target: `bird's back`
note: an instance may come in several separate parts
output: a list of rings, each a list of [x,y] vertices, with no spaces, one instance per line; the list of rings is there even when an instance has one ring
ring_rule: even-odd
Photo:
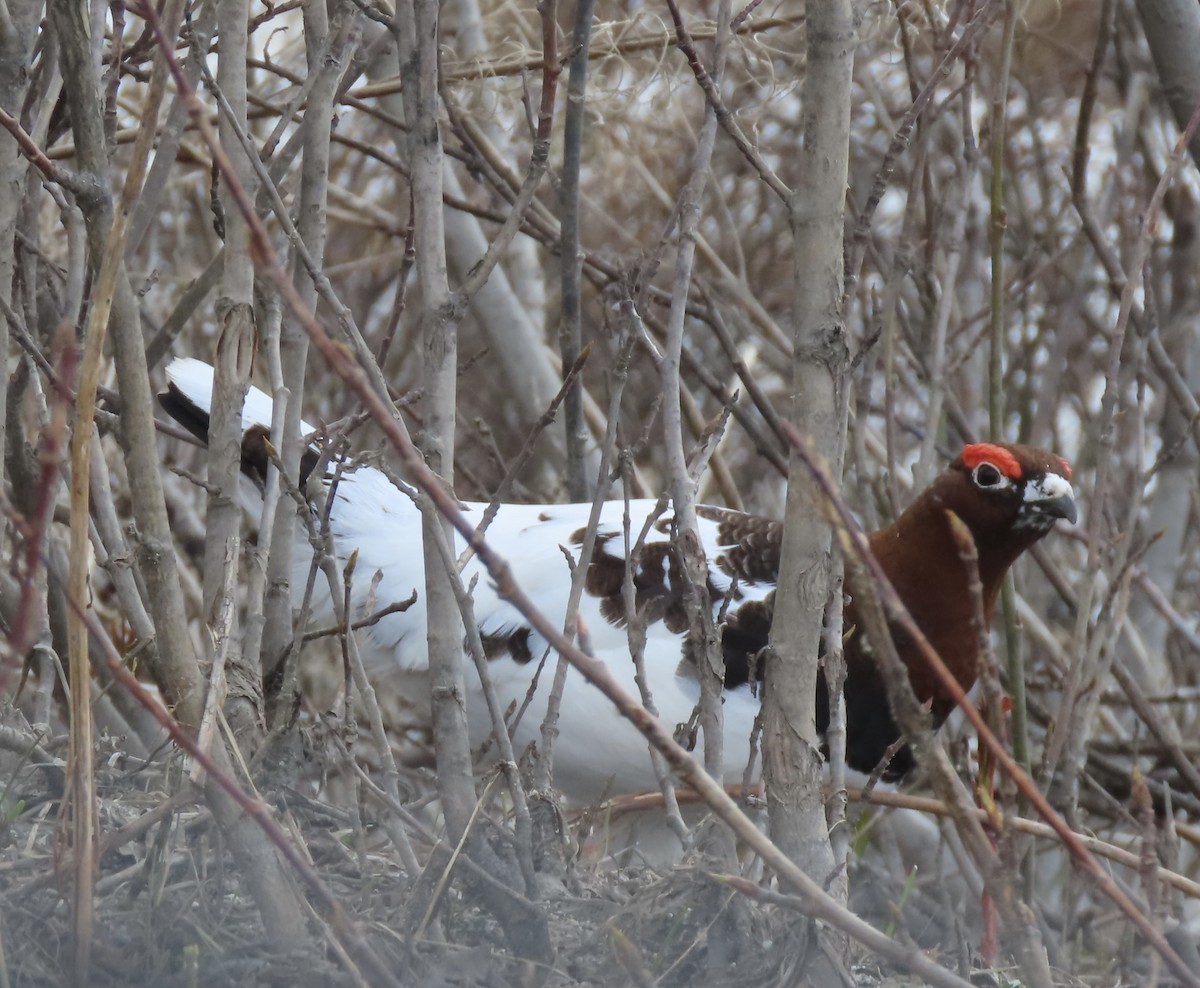
[[[357,552],[351,600],[360,618],[417,594],[417,605],[387,616],[359,632],[360,647],[378,677],[399,670],[412,684],[427,667],[425,594],[420,514],[413,502],[376,469],[364,467],[339,477],[329,526],[339,569]],[[601,694],[571,670],[563,693],[555,763],[555,785],[577,800],[589,802],[605,790],[617,793],[656,788],[644,739]],[[557,657],[547,645],[517,609],[504,599],[476,557],[462,568],[463,584],[472,589],[473,611],[483,643],[488,674],[502,707],[515,713],[530,699],[511,731],[517,752],[539,741]],[[577,566],[592,504],[501,505],[486,531],[487,541],[509,564],[516,582],[542,612],[561,622],[567,614],[573,570]],[[633,579],[646,621],[644,665],[652,700],[668,726],[688,722],[699,699],[695,669],[684,658],[684,630],[672,617],[680,609],[681,589],[671,575],[669,526],[660,519],[647,535]],[[611,501],[601,505],[595,548],[577,610],[591,653],[606,661],[626,690],[637,693],[622,591],[626,556],[625,501]],[[728,694],[724,707],[730,780],[740,779],[749,755],[749,740],[758,703],[745,682]],[[484,744],[492,729],[478,676],[472,667],[466,674],[468,719],[474,744]],[[775,584],[740,585],[716,568],[711,577],[715,608],[728,592],[737,596],[730,610],[768,595]],[[652,500],[628,501],[630,541],[634,541],[658,505]],[[712,557],[720,554],[718,521],[701,519],[702,536]],[[293,594],[306,584],[308,555],[296,559]],[[488,505],[466,501],[462,507],[467,518],[478,525]],[[332,620],[327,594],[322,596],[322,619]],[[455,553],[462,554],[466,543],[456,536]]]

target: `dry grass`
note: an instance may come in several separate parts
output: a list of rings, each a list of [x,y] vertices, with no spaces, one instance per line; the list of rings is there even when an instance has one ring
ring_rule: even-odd
[[[1198,752],[1198,508],[1196,176],[1177,139],[1133,11],[1119,5],[1114,36],[1089,84],[1098,4],[1023,4],[1002,151],[1002,436],[1054,448],[1071,459],[1086,522],[1017,566],[1019,627],[1030,697],[1034,773],[1050,741],[1071,734],[1068,761],[1042,785],[1075,828],[1136,857],[1108,856],[1115,876],[1197,970],[1200,793],[1178,769]],[[542,835],[537,908],[547,918],[555,961],[530,972],[460,870],[444,885],[444,837],[434,801],[426,713],[374,670],[401,776],[401,811],[370,791],[384,771],[363,715],[341,721],[341,658],[328,642],[304,650],[304,717],[254,767],[254,785],[341,911],[336,916],[290,871],[307,928],[295,943],[272,937],[202,795],[190,789],[182,754],[130,695],[103,675],[93,640],[98,855],[91,985],[346,985],[370,983],[346,937],[343,916],[399,983],[418,985],[766,985],[802,983],[805,961],[827,945],[764,878],[757,897],[736,891],[697,859],[665,870],[597,861],[544,805],[534,813]],[[844,491],[869,528],[887,520],[928,470],[966,440],[987,436],[991,318],[990,105],[1001,59],[998,21],[936,75],[975,4],[906,3],[868,7],[854,76],[845,319],[854,350]],[[67,714],[54,657],[66,662],[66,599],[55,577],[66,554],[67,495],[53,455],[42,487],[36,450],[63,449],[56,327],[86,301],[80,215],[54,182],[29,181],[15,243],[5,460],[3,614],[11,647],[0,725],[0,987],[70,984],[72,969],[70,807],[64,808]],[[636,294],[650,335],[661,342],[674,250],[672,210],[686,179],[704,102],[661,9],[602,1],[593,37],[580,192],[584,338],[595,345],[584,373],[593,442],[599,441],[621,344],[617,303]],[[783,511],[782,447],[765,412],[789,407],[793,244],[783,204],[732,142],[719,137],[704,202],[683,367],[693,439],[737,389],[741,403],[700,495],[773,515]],[[396,329],[384,370],[414,433],[423,427],[420,293],[404,254],[410,203],[394,58],[380,47],[338,103],[330,161],[324,273],[372,348]],[[559,319],[558,183],[565,77],[552,136],[551,171],[488,288],[505,290],[468,304],[460,328],[457,494],[487,499],[527,441],[535,364],[554,377]],[[442,136],[458,188],[449,194],[451,288],[461,283],[507,214],[532,152],[527,115],[541,88],[541,26],[535,8],[492,2],[475,25],[445,6]],[[977,984],[1015,985],[1018,972],[984,962],[979,887],[927,805],[914,813],[923,868],[914,875],[899,817],[852,811],[851,910]],[[220,326],[219,277],[199,300],[186,294],[221,250],[210,195],[212,156],[189,126],[127,263],[148,341],[166,325],[169,352],[211,358]],[[1021,881],[1060,986],[1169,985],[1158,961],[1106,899],[1073,872],[1056,840],[1000,835],[1006,863],[1034,848]],[[767,167],[792,189],[805,182],[795,152],[803,127],[804,25],[793,5],[756,8],[733,45],[721,97]],[[252,10],[249,89],[253,140],[278,163],[305,118],[283,121],[307,76],[304,26],[294,4]],[[199,657],[212,650],[202,604],[207,493],[170,469],[203,476],[204,459],[172,438],[159,449],[189,639]],[[636,484],[657,495],[668,473],[654,431],[660,377],[646,351],[638,351],[618,414],[617,445],[635,448]],[[107,179],[121,185],[147,97],[151,49],[129,12]],[[38,62],[26,126],[45,113],[38,139],[58,166],[79,165],[68,115]],[[113,645],[134,664],[145,645],[98,549],[89,587]],[[562,499],[561,433],[549,431],[513,487],[513,500]],[[140,523],[104,389],[101,445],[120,524]],[[313,359],[303,403],[307,418],[328,422],[355,410],[343,383]],[[856,986],[912,985],[916,980],[854,943],[838,957]],[[511,805],[491,786],[478,825],[501,851],[512,842]],[[976,769],[970,735],[952,723],[945,739],[964,778]],[[260,333],[274,327],[276,296],[262,278],[253,301]],[[303,158],[279,165],[287,207],[296,212]],[[904,116],[931,78],[934,98],[905,137]],[[1146,214],[1172,161],[1183,163],[1152,223]],[[407,875],[394,827],[410,839],[425,874]],[[714,6],[696,6],[689,27],[703,50]],[[254,562],[237,572],[239,620],[247,616]],[[513,377],[501,352],[532,338]],[[370,425],[351,437],[357,451],[381,445]],[[720,335],[726,333],[746,369],[740,379]],[[1072,189],[1072,172],[1086,150],[1085,187]],[[331,328],[337,320],[327,297],[316,313]],[[1139,775],[1157,785],[1153,800],[1139,796]],[[32,670],[12,707],[22,661]],[[95,52],[111,64],[112,32]],[[278,216],[265,219],[283,252]],[[117,388],[106,357],[101,386]],[[571,27],[560,13],[560,55]]]

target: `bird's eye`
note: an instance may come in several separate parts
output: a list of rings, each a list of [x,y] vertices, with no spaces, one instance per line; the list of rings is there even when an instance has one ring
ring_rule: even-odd
[[[985,461],[977,465],[973,472],[973,479],[977,486],[983,489],[995,489],[1007,485],[1006,479],[999,469],[991,463]]]

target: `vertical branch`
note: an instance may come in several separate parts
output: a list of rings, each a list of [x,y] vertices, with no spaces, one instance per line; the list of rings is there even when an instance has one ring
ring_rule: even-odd
[[[849,355],[843,316],[843,234],[848,171],[851,82],[858,27],[852,3],[841,0],[810,6],[807,18],[807,69],[803,86],[804,136],[800,156],[805,179],[789,202],[796,266],[792,420],[839,477],[842,445],[839,427]],[[830,583],[831,526],[812,508],[818,499],[814,482],[793,448],[790,458],[786,516],[779,581],[766,665],[767,688],[764,703],[764,772],[772,837],[809,874],[824,879],[833,865],[822,804],[815,722],[818,641]]]
[[[1004,164],[1007,118],[1007,96],[1010,78],[1014,35],[1017,15],[1015,0],[1004,0],[1004,18],[1001,63],[992,98],[990,123],[992,136],[990,201],[991,219],[991,274],[990,341],[988,369],[988,404],[990,437],[1002,438],[1004,429],[1003,386],[1004,312],[1003,249],[1007,218],[1004,197]]]
[[[940,432],[946,389],[945,373],[948,326],[955,307],[956,291],[972,194],[974,188],[979,155],[974,137],[971,104],[975,90],[969,80],[964,87],[961,99],[963,151],[957,181],[952,184],[953,192],[950,207],[953,219],[948,248],[944,253],[944,265],[941,278],[942,291],[936,303],[933,332],[927,359],[927,377],[929,384],[927,424],[914,477],[915,486],[922,489],[935,475],[936,445]]]
[[[1158,1],[1138,0],[1136,5],[1156,69],[1177,124],[1183,131],[1200,101],[1200,84],[1196,71],[1196,54],[1200,47],[1200,14],[1195,5],[1183,0]],[[1188,140],[1188,150],[1194,161],[1200,164],[1200,140],[1196,140],[1194,128]]]
[[[15,117],[20,114],[28,86],[28,66],[40,11],[37,3],[7,4],[0,25],[0,107]],[[6,312],[13,308],[13,281],[16,268],[15,254],[17,225],[23,199],[22,190],[25,184],[26,165],[16,140],[5,131],[0,131],[0,301]],[[0,464],[5,463],[5,447],[8,373],[0,374]],[[9,350],[9,327],[7,318],[0,318],[0,354],[7,355]],[[3,548],[3,536],[0,532],[0,552]]]
[[[424,460],[445,490],[452,491],[457,367],[457,317],[448,282],[442,202],[443,154],[439,130],[438,45],[438,0],[411,0],[398,10],[396,30],[406,116],[409,126],[408,145],[412,192],[417,276],[424,304],[423,319],[425,405]],[[466,846],[496,867],[501,864],[472,830],[477,807],[465,706],[464,657],[464,627],[449,571],[437,547],[441,539],[447,546],[455,544],[453,526],[436,508],[421,499],[429,674],[438,790],[451,843]],[[516,954],[545,962],[552,954],[544,915],[537,910],[526,916],[514,916],[510,901],[481,884],[473,885],[508,936]],[[536,888],[526,886],[527,894],[536,895]]]
[[[225,245],[221,293],[215,306],[218,327],[208,441],[208,490],[203,572],[204,619],[212,630],[217,628],[227,554],[233,551],[232,571],[237,572],[240,544],[241,510],[239,496],[243,403],[248,385],[255,347],[253,304],[254,268],[250,254],[250,236],[247,223],[238,210],[227,182],[236,181],[252,197],[255,192],[255,174],[250,160],[237,146],[237,129],[246,127],[248,108],[246,56],[249,8],[248,0],[218,0],[217,13],[220,49],[216,80],[227,110],[218,117],[221,144],[228,148],[235,175],[223,181],[220,189]],[[235,612],[226,635],[226,662],[237,687],[232,691],[227,715],[235,736],[252,753],[261,735],[261,676],[244,668]]]
[[[705,769],[716,779],[724,778],[723,724],[721,698],[726,672],[708,593],[708,566],[700,539],[695,506],[697,480],[689,471],[683,433],[680,364],[702,197],[706,185],[718,126],[718,115],[713,103],[706,101],[704,118],[687,181],[678,203],[678,249],[660,373],[664,398],[662,406],[664,438],[674,516],[674,537],[683,575],[684,602],[688,620],[688,643],[699,675],[701,687],[700,724],[704,738]],[[724,0],[719,4],[711,68],[707,74],[718,85],[725,68],[731,5]],[[682,47],[690,47],[676,0],[668,0]]]
[[[579,189],[588,61],[594,0],[579,0],[576,10],[564,127],[562,173],[559,196],[560,207],[561,317],[559,344],[564,371],[574,365],[582,346],[580,285],[582,264],[579,228]],[[567,488],[570,499],[579,502],[588,500],[589,492],[585,468],[584,445],[587,436],[582,407],[583,381],[578,377],[571,387],[563,406],[567,461]]]
[[[610,392],[606,431],[600,446],[600,464],[595,491],[583,540],[579,548],[579,557],[572,578],[563,625],[563,634],[574,641],[577,625],[576,618],[588,567],[593,554],[601,506],[610,493],[613,476],[611,464],[617,442],[617,424],[620,418],[620,406],[627,382],[629,363],[632,353],[630,338],[627,334],[621,345],[610,376],[609,388]],[[534,786],[541,790],[549,790],[552,784],[554,750],[559,731],[559,716],[568,668],[565,658],[559,656],[548,696],[546,711],[540,728],[541,752],[534,769]],[[571,372],[577,376],[581,368],[578,364]],[[627,613],[635,613],[626,601]],[[637,622],[630,622],[631,632]]]
[[[306,58],[312,83],[306,102],[302,130],[303,155],[297,225],[299,237],[316,267],[323,265],[327,233],[327,205],[333,104],[348,56],[341,43],[340,30],[332,30],[326,3],[310,0],[303,7]],[[282,469],[291,483],[297,482],[301,452],[300,417],[308,352],[308,336],[292,317],[283,317],[275,352],[270,355],[274,396],[283,405],[280,432],[271,431],[281,455]],[[272,530],[267,561],[268,587],[264,606],[265,628],[261,651],[263,667],[272,667],[284,653],[292,634],[290,585],[295,523],[291,509],[262,520]],[[296,256],[293,277],[298,294],[306,306],[315,307],[318,289],[303,260]],[[270,719],[274,727],[295,708],[289,689],[275,697]],[[340,28],[346,28],[353,19],[348,6],[342,8]],[[284,682],[292,682],[290,671]]]
[[[457,323],[453,319],[448,281],[442,213],[442,146],[440,141],[437,72],[438,4],[433,0],[411,0],[398,10],[397,24],[400,65],[408,124],[417,274],[425,307],[422,315],[426,427],[422,445],[426,463],[452,491],[456,391]],[[462,659],[463,634],[460,613],[436,547],[436,538],[453,539],[445,521],[434,511],[423,510],[422,521],[429,659],[438,786],[452,842],[461,841],[470,823],[476,801],[465,710]]]
[[[130,221],[130,227],[126,242],[127,262],[137,250],[151,224],[162,208],[163,195],[183,139],[188,117],[185,101],[177,95],[168,109],[164,123],[157,135],[155,158],[149,169]],[[203,5],[199,11],[188,23],[184,33],[189,45],[184,71],[190,87],[194,87],[201,74],[201,66],[209,54],[211,39],[216,26],[217,8],[216,3]],[[151,356],[150,365],[154,367],[158,361]]]
[[[75,420],[71,440],[71,517],[68,594],[75,605],[68,616],[69,676],[70,686],[69,779],[71,783],[70,810],[75,861],[72,906],[74,933],[74,974],[77,985],[89,983],[90,943],[93,923],[94,839],[95,821],[90,667],[86,627],[80,612],[89,596],[87,584],[89,572],[88,535],[89,520],[88,505],[89,482],[88,453],[105,324],[103,318],[98,325],[90,319],[79,381]],[[93,314],[104,306],[95,305]]]
[[[1004,265],[1004,235],[1008,224],[1004,196],[1004,158],[1006,150],[1007,104],[1017,13],[1014,0],[1005,0],[1001,63],[992,100],[991,115],[992,149],[991,158],[990,233],[991,255],[990,342],[988,369],[988,409],[990,438],[1001,439],[1004,435],[1004,412],[1003,355],[1005,344]],[[1028,745],[1028,710],[1025,689],[1025,669],[1015,598],[1013,576],[1010,572],[1004,579],[1001,591],[1001,602],[1008,682],[1012,697],[1012,737],[1014,756],[1023,769],[1031,767]]]
[[[6,640],[0,670],[0,692],[7,694],[10,674],[29,656],[39,679],[32,720],[38,726],[51,723],[51,694],[57,678],[57,657],[53,655],[53,634],[50,625],[48,572],[43,563],[50,545],[49,526],[64,470],[62,462],[70,408],[69,396],[65,387],[58,388],[53,408],[48,407],[29,361],[19,362],[8,394],[15,408],[26,394],[34,393],[38,411],[39,433],[36,459],[20,453],[29,449],[21,415],[9,417],[9,456],[6,462],[6,490],[11,486],[13,507],[19,514],[14,520],[23,544],[23,562],[16,570],[20,591],[10,618],[6,613]],[[55,344],[55,361],[60,381],[70,381],[74,372],[74,333],[63,325]]]

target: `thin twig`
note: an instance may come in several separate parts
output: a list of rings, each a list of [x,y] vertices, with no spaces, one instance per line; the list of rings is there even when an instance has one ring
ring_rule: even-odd
[[[722,72],[720,66],[711,74],[704,66],[696,49],[690,33],[684,22],[676,0],[667,0],[676,34],[676,44],[685,57],[716,119],[746,160],[755,170],[766,185],[784,204],[790,200],[792,193],[742,131],[721,96],[719,86]],[[729,23],[718,16],[715,38],[719,49],[724,49]]]
[[[581,351],[582,329],[580,286],[580,179],[589,51],[592,29],[593,0],[579,0],[576,7],[563,138],[563,162],[559,184],[561,319],[559,345],[563,366],[571,365]],[[568,393],[564,411],[567,454],[567,489],[572,501],[582,502],[588,499],[588,484],[584,469],[584,446],[585,438],[582,402],[582,382],[574,383]]]
[[[957,41],[947,52],[905,114],[882,161],[865,204],[855,222],[852,234],[848,237],[846,247],[845,290],[847,295],[852,295],[859,276],[866,244],[875,212],[889,186],[891,175],[909,143],[918,118],[927,109],[939,86],[950,73],[959,57],[980,37],[1004,6],[1003,0],[985,0],[973,19],[963,29]]]

